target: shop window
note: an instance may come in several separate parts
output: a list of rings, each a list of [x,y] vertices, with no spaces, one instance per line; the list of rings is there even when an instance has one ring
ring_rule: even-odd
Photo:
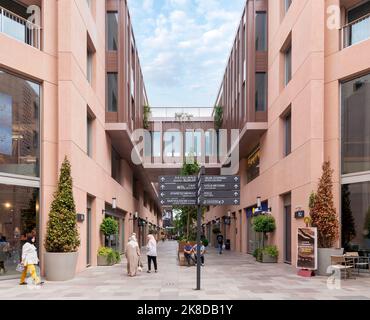
[[[248,183],[252,181],[258,177],[260,173],[260,148],[258,147],[251,153],[247,159],[247,181]]]

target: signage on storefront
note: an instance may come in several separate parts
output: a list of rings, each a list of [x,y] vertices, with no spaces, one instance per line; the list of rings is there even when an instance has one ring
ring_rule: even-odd
[[[295,214],[295,218],[298,219],[303,219],[305,216],[305,211],[303,210],[298,210],[300,211],[296,211]]]
[[[310,270],[317,270],[317,228],[306,227],[304,228],[298,228],[298,232],[297,234],[298,238],[297,263],[297,268],[301,269]]]

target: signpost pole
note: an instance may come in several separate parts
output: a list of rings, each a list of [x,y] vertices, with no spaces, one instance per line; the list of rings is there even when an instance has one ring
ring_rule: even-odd
[[[198,188],[197,197],[197,283],[196,290],[201,290],[201,251],[200,253],[201,245],[201,229],[202,217],[202,213],[199,196],[199,192],[201,180],[202,174],[203,176],[205,169],[203,165],[200,170],[200,172],[198,176]]]

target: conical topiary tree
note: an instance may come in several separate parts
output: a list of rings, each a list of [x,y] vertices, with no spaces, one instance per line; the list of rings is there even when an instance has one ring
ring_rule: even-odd
[[[343,244],[346,248],[349,245],[352,240],[356,237],[356,233],[355,222],[353,214],[351,207],[351,201],[350,197],[351,193],[350,193],[348,185],[343,185],[342,190],[342,232]]]
[[[47,252],[57,253],[70,252],[76,252],[80,244],[79,233],[78,234],[77,223],[76,210],[73,196],[71,171],[71,167],[70,163],[66,157],[61,167],[59,180],[57,190],[54,195],[54,199],[51,205],[51,209],[49,215],[49,220],[47,226],[47,230],[45,244],[45,248]]]
[[[313,207],[310,212],[312,220],[312,225],[318,229],[318,246],[321,248],[331,248],[334,246],[339,234],[339,224],[333,199],[333,185],[332,178],[333,170],[331,169],[330,162],[325,162],[323,165],[323,173],[319,183],[317,194],[313,198],[313,203],[309,205]]]

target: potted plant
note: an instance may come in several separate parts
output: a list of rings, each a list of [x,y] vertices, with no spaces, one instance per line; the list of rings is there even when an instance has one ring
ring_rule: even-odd
[[[327,275],[327,270],[331,263],[331,255],[339,255],[343,254],[343,249],[334,247],[339,235],[339,224],[335,207],[334,208],[333,194],[332,190],[333,186],[332,178],[333,170],[331,169],[330,162],[325,162],[323,165],[323,171],[322,176],[320,179],[317,193],[311,194],[309,206],[310,208],[310,215],[312,222],[312,226],[317,228],[318,234],[318,275]]]
[[[119,231],[119,227],[118,222],[114,219],[110,217],[105,217],[107,218],[104,218],[100,226],[100,230],[104,235],[109,244],[108,247],[111,247],[112,236],[113,237],[117,235]]]
[[[47,227],[45,243],[44,243],[46,251],[44,255],[45,269],[46,279],[50,281],[64,281],[72,279],[75,275],[78,255],[78,250],[80,243],[79,235],[77,227],[77,219],[72,187],[71,165],[66,157],[61,167],[59,180],[57,189],[54,195],[54,199],[51,205]]]
[[[98,257],[97,262],[98,266],[112,266],[115,264],[120,262],[121,260],[121,258],[119,252],[107,247],[101,247],[98,251]]]
[[[278,261],[279,252],[277,246],[268,246],[263,249],[262,250],[262,261],[260,262],[267,263],[277,263]]]
[[[267,263],[277,263],[278,254],[278,250],[276,246],[269,246],[265,247],[265,242],[267,239],[267,234],[276,231],[276,225],[275,218],[271,215],[260,215],[253,218],[253,223],[252,221],[254,232],[258,232],[263,234],[261,248],[256,249],[253,255],[254,255],[257,261]]]

